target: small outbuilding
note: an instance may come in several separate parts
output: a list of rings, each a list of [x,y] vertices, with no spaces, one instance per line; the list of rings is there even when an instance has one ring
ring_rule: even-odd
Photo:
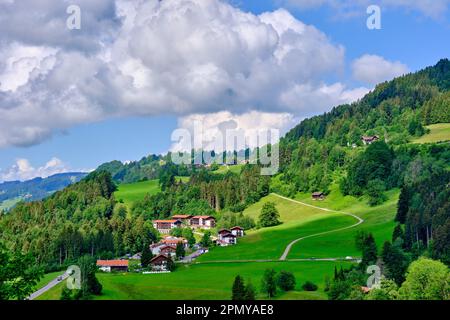
[[[96,264],[99,269],[105,272],[117,271],[128,272],[129,262],[128,260],[97,260]]]
[[[325,194],[322,192],[316,192],[312,193],[312,199],[315,200],[324,200],[325,198]]]

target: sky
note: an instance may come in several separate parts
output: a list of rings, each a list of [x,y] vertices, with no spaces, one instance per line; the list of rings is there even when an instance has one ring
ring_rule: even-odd
[[[180,127],[192,132],[194,122],[201,121],[206,136],[211,137],[228,127],[249,132],[260,129],[277,128],[283,134],[304,118],[328,111],[334,106],[355,101],[374,88],[376,84],[435,64],[440,58],[450,58],[450,0],[144,0],[0,0],[0,181],[21,180],[63,172],[92,170],[102,163],[113,160],[127,161],[138,160],[147,154],[161,154],[184,146],[170,138],[174,130]],[[381,9],[381,29],[369,29],[367,7],[374,4]]]

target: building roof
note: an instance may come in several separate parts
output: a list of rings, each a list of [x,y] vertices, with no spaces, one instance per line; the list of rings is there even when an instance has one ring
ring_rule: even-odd
[[[321,196],[325,194],[322,192],[314,192],[313,191],[312,196]]]
[[[193,217],[190,215],[173,215],[172,218],[175,219],[187,219]]]
[[[177,238],[175,239],[162,239],[160,242],[164,244],[171,244],[186,243],[187,241],[186,239],[182,238]]]
[[[129,263],[129,261],[127,260],[97,260],[96,266],[106,267],[128,267]]]
[[[200,219],[215,219],[214,217],[210,216],[203,216],[199,215],[201,216],[193,216],[192,218],[198,219],[202,218]]]
[[[166,255],[162,254],[160,254],[154,257],[150,260],[150,264],[161,259],[165,260],[169,260],[169,259]]]
[[[235,226],[230,229],[232,230],[245,230],[241,227],[239,226]]]
[[[222,229],[218,231],[219,234],[224,233],[231,233],[231,231],[227,229]]]
[[[160,250],[160,251],[169,249],[170,250],[176,251],[174,250],[177,250],[173,247],[168,245],[165,245],[161,247]]]
[[[375,136],[362,136],[361,138],[364,140],[372,141],[373,140],[379,139],[379,136],[377,135],[373,135]]]
[[[176,223],[178,221],[182,222],[180,220],[176,219],[171,219],[169,220],[155,220],[152,222],[157,223]]]
[[[236,238],[236,236],[235,235],[231,233],[228,233],[222,236],[224,238],[228,237],[232,237]]]

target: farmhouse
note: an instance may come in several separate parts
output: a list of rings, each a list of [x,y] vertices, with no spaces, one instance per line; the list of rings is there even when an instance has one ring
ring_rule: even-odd
[[[162,254],[168,256],[172,256],[172,257],[176,255],[176,248],[172,247],[174,246],[165,245],[165,246],[160,247],[160,254]]]
[[[172,216],[172,219],[180,220],[184,225],[189,225],[190,223],[190,219],[193,217],[190,215],[176,215]]]
[[[182,243],[184,246],[186,250],[188,246],[188,242],[185,238],[181,237],[166,236],[159,242],[162,244],[174,247],[175,249],[178,243]]]
[[[167,269],[167,265],[170,258],[167,256],[163,254],[159,254],[150,261],[150,266],[151,266],[153,271],[168,271]]]
[[[365,145],[369,145],[374,142],[379,140],[379,136],[375,135],[373,136],[362,136],[361,139],[364,144]]]
[[[164,233],[166,234],[170,232],[170,230],[181,226],[182,222],[180,220],[176,219],[173,219],[169,220],[154,220],[153,223],[154,228],[158,230],[160,233]]]
[[[233,234],[230,230],[226,229],[220,229],[218,233],[218,239],[216,243],[221,246],[225,246],[232,245],[236,244],[236,235]]]
[[[236,237],[240,237],[244,236],[244,229],[238,226],[236,226],[230,229],[232,234],[236,236]]]
[[[128,260],[97,260],[96,266],[100,268],[99,269],[105,272],[118,271],[122,271],[127,272],[129,264]]]
[[[324,200],[325,198],[325,194],[322,192],[316,192],[312,193],[312,199],[315,200]]]
[[[211,216],[194,216],[190,219],[190,223],[191,227],[196,228],[200,228],[207,229],[214,228],[216,223],[215,218]]]

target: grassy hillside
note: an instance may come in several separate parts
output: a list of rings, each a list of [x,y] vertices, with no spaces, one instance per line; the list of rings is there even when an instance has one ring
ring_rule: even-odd
[[[116,200],[120,201],[121,199],[128,207],[134,202],[138,200],[142,200],[146,194],[150,193],[151,194],[155,194],[160,191],[159,180],[151,180],[140,182],[128,184],[121,184],[118,186],[118,190],[114,193]]]
[[[233,166],[224,165],[220,166],[218,170],[212,172],[215,173],[220,174],[224,174],[230,171],[233,173],[239,174],[243,165],[239,164],[237,165],[231,165]]]
[[[320,262],[269,262],[267,263],[229,263],[182,265],[174,272],[169,274],[152,274],[146,275],[129,273],[125,274],[108,274],[102,273],[96,274],[103,286],[103,295],[94,298],[104,300],[124,300],[135,299],[139,300],[160,299],[187,300],[210,299],[230,299],[232,284],[235,276],[239,274],[246,280],[250,279],[257,290],[259,299],[265,299],[260,293],[260,282],[265,269],[272,268],[278,271],[284,270],[293,272],[297,280],[296,290],[285,295],[279,294],[277,298],[282,299],[327,299],[323,289],[323,284],[324,275],[332,275],[335,266],[348,266],[348,263]],[[40,300],[59,299],[63,284],[59,285],[39,297]],[[303,283],[308,280],[319,284],[319,291],[313,293],[300,291]]]
[[[430,130],[430,133],[426,134],[419,138],[413,140],[414,143],[428,143],[437,142],[450,141],[450,123],[442,123],[438,124],[435,124],[425,127]]]
[[[367,200],[363,198],[359,199],[349,196],[343,197],[337,189],[335,185],[330,195],[323,201],[315,201],[311,200],[309,195],[301,194],[297,195],[297,200],[323,207],[355,214],[365,220],[362,224],[354,228],[326,235],[310,238],[299,242],[292,247],[287,259],[297,258],[318,257],[316,258],[328,257],[360,256],[361,253],[356,250],[355,243],[355,235],[358,230],[364,230],[373,234],[380,250],[385,240],[391,240],[393,230],[395,226],[394,217],[395,217],[399,190],[393,190],[388,192],[388,201],[376,207],[371,207],[366,204]]]
[[[257,219],[263,203],[270,201],[275,203],[280,213],[280,219],[284,223],[278,226],[251,231],[249,231],[245,237],[240,239],[238,245],[226,247],[217,247],[213,249],[207,254],[200,257],[197,261],[213,261],[236,260],[259,259],[279,259],[287,245],[292,241],[298,238],[312,234],[340,228],[352,225],[356,222],[354,218],[339,214],[328,212],[302,205],[271,195],[270,195],[246,209],[243,213]]]
[[[9,199],[2,202],[0,202],[0,211],[4,210],[8,210],[13,207],[20,201],[22,200],[22,197],[17,197],[13,199]]]

